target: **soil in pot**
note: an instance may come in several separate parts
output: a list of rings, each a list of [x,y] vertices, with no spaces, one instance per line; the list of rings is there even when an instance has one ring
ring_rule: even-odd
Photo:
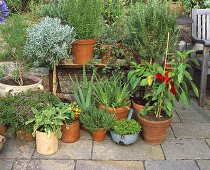
[[[78,40],[73,43],[72,52],[72,54],[74,58],[74,64],[78,64],[82,65],[84,64],[88,64],[93,57],[94,51],[94,45],[96,44],[97,40],[98,39],[80,39],[82,40]]]
[[[79,121],[75,121],[68,125],[68,128],[66,128],[66,124],[62,125],[62,135],[61,139],[63,142],[72,143],[73,143],[79,140],[80,136],[80,126]]]
[[[38,131],[36,131],[36,148],[38,153],[41,154],[46,155],[55,154],[53,153],[57,152],[58,148],[58,139],[55,133],[51,132],[50,136],[48,137],[46,133]]]
[[[17,131],[17,138],[20,140],[22,140],[26,142],[29,142],[34,140],[34,138],[31,133],[23,131]]]
[[[0,124],[0,135],[5,135],[6,131],[7,131],[7,127],[4,125]]]
[[[94,141],[99,142],[104,141],[105,140],[105,136],[106,132],[104,128],[100,128],[99,130],[91,132],[92,137]]]
[[[168,131],[168,129],[172,121],[172,117],[169,117],[165,115],[164,114],[161,118],[155,117],[155,114],[148,114],[145,116],[143,116],[139,114],[137,115],[138,120],[142,127],[142,135],[145,142],[152,144],[161,144],[163,143]]]
[[[124,119],[128,117],[128,113],[130,108],[130,106],[117,108],[111,108],[104,106],[100,105],[99,108],[103,108],[108,110],[109,112],[110,113],[115,114],[117,120],[119,120]]]

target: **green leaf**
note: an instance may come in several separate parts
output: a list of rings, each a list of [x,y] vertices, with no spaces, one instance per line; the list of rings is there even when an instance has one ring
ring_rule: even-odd
[[[188,100],[187,96],[183,90],[180,96],[181,101],[183,102],[184,106],[188,106],[189,104],[189,98]]]
[[[157,93],[156,95],[160,94],[163,90],[164,92],[164,90],[166,87],[165,83],[164,82],[160,84],[158,88]]]
[[[171,102],[167,100],[165,103],[168,110],[171,111],[172,111],[173,107],[172,103]]]
[[[185,71],[184,75],[186,76],[189,81],[192,81],[193,80],[190,74],[188,73],[190,72]]]
[[[180,73],[178,75],[178,81],[180,84],[183,80],[183,75],[184,74]]]
[[[196,86],[193,82],[190,82],[194,92],[197,98],[199,95],[199,94],[198,90]]]
[[[148,83],[147,77],[146,79],[141,80],[140,85],[141,86],[146,86]]]

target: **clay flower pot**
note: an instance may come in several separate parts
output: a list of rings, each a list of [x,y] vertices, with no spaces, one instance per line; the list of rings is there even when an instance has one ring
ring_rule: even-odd
[[[101,63],[103,64],[107,64],[108,62],[113,56],[112,48],[113,46],[109,44],[100,44],[99,47],[100,51]],[[114,61],[110,64],[112,64],[117,61]]]
[[[34,138],[31,133],[27,132],[25,132],[20,130],[18,131],[17,132],[17,138],[20,140],[22,140],[26,142],[29,142],[34,140]]]
[[[94,51],[94,45],[96,44],[97,40],[98,39],[80,39],[82,40],[78,40],[73,43],[72,52],[72,54],[74,58],[74,63],[77,64],[83,65],[84,64],[88,64],[93,57]]]
[[[53,132],[52,131],[49,137],[48,137],[46,133],[38,131],[36,131],[36,148],[38,153],[41,154],[46,155],[55,154],[53,153],[57,152],[58,148],[58,139],[55,133]]]
[[[80,126],[79,121],[75,121],[71,123],[68,126],[68,128],[66,128],[66,124],[62,125],[61,129],[62,131],[62,135],[61,139],[63,142],[72,143],[73,143],[79,140],[80,136]]]
[[[179,16],[184,12],[184,5],[181,5],[177,2],[172,2],[172,4],[169,4],[169,8],[171,9],[173,14],[175,14],[177,12]]]
[[[5,135],[6,131],[7,131],[7,127],[5,125],[1,124],[0,125],[0,135]]]
[[[168,119],[164,121],[150,121],[143,118],[138,115],[138,120],[142,127],[142,133],[144,141],[151,144],[161,144],[163,143],[168,131],[168,129],[172,121],[172,118]]]
[[[139,115],[140,110],[143,110],[144,108],[144,106],[137,103],[135,103],[132,99],[132,104],[134,111],[134,115],[137,120],[138,115],[137,117],[138,113]]]
[[[117,120],[119,120],[124,119],[128,117],[128,113],[130,108],[130,106],[117,108],[112,108],[100,105],[99,108],[102,108],[108,110],[109,113],[115,114]]]
[[[101,128],[96,131],[91,132],[92,137],[94,141],[101,142],[99,141],[104,141],[106,132],[104,128]]]

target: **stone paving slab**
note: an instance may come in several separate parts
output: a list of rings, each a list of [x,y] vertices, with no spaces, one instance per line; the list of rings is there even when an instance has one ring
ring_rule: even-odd
[[[175,110],[174,113],[172,121],[175,122],[181,122]]]
[[[206,141],[210,148],[210,139],[206,139]]]
[[[205,140],[203,139],[166,139],[166,141],[162,144],[162,148],[166,157],[167,160],[176,159],[210,159],[210,150]]]
[[[13,166],[12,170],[26,170],[28,165],[29,164],[31,160],[16,160],[13,165]]]
[[[169,127],[167,136],[165,137],[168,139],[174,139],[175,137],[173,132],[171,128],[172,127]]]
[[[22,158],[29,159],[31,158],[33,153],[34,153],[35,147],[35,141],[31,142],[23,142],[19,140],[9,139],[7,139],[4,145],[0,155],[0,158],[17,158],[17,156],[20,160]]]
[[[92,144],[92,140],[80,140],[74,143],[66,143],[59,141],[59,146],[58,150],[55,154],[49,155],[48,156],[39,154],[36,152],[34,153],[33,158],[38,159],[91,159]]]
[[[14,162],[14,160],[2,160],[4,159],[0,160],[0,170],[11,170]]]
[[[200,166],[200,170],[209,170],[210,168],[210,160],[199,160],[197,161],[199,168]]]
[[[76,163],[72,160],[33,160],[28,164],[27,169],[28,170],[74,170],[75,164]]]
[[[163,160],[164,158],[164,156],[161,148],[160,145],[155,145],[157,146],[146,144],[140,137],[137,142],[131,145],[127,146],[125,146],[119,145],[110,140],[106,140],[102,142],[94,142],[93,149],[93,154],[92,159],[95,160]]]
[[[76,170],[144,170],[144,166],[142,161],[90,161],[78,160],[76,163]]]
[[[172,123],[172,125],[171,125],[173,130],[176,137],[180,139],[181,138],[209,138],[210,136],[210,128],[207,127],[210,127],[210,123],[198,123],[194,122],[192,123]]]
[[[168,160],[164,161],[147,161],[145,162],[145,166],[146,170],[199,170],[198,166],[196,165],[195,161],[191,160]]]

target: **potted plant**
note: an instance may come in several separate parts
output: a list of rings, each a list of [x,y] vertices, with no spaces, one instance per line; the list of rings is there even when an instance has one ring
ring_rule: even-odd
[[[103,109],[99,109],[95,107],[91,107],[89,110],[84,113],[80,114],[80,120],[85,128],[90,131],[92,136],[94,140],[95,141],[99,142],[104,140],[105,139],[105,135],[106,131],[108,131],[113,125],[114,119],[115,121],[115,116],[111,114],[108,113],[107,110]]]
[[[58,138],[61,138],[62,135],[61,130],[61,126],[67,117],[62,114],[62,110],[57,107],[49,107],[46,109],[39,111],[36,109],[32,107],[32,110],[35,115],[35,117],[31,119],[26,122],[26,125],[33,123],[33,131],[32,135],[35,137],[36,135],[36,148],[38,153],[45,155],[49,155],[54,153],[57,152],[58,148]]]
[[[15,69],[12,73],[7,76],[3,77],[0,81],[0,96],[4,96],[9,92],[13,94],[28,90],[29,89],[35,89],[39,88],[43,89],[42,83],[41,79],[35,76],[30,76],[25,74],[25,71],[28,65],[26,58],[26,57],[23,52],[25,43],[26,43],[26,29],[27,27],[26,23],[21,15],[17,14],[13,14],[9,18],[8,17],[7,24],[1,26],[0,28],[1,34],[3,38],[7,45],[8,51],[10,51],[11,57],[11,58],[15,63]]]
[[[78,117],[81,111],[80,107],[79,109],[78,106],[77,104],[76,106],[76,102],[73,102],[69,104],[67,103],[62,103],[62,102],[57,105],[57,107],[59,107],[61,109],[62,113],[66,118],[63,123],[64,123],[61,127],[62,135],[61,139],[63,142],[72,143],[73,143],[79,140],[80,136],[80,126],[79,122]]]
[[[36,66],[43,65],[53,68],[53,94],[56,95],[57,84],[56,67],[58,65],[59,61],[63,59],[68,58],[68,53],[70,49],[70,44],[72,44],[74,40],[75,35],[76,35],[73,27],[67,25],[63,25],[61,24],[61,20],[56,18],[44,17],[41,21],[30,28],[28,30],[27,40],[24,51],[25,55],[27,56],[29,61],[36,65]]]
[[[119,120],[115,121],[113,126],[111,130],[111,136],[113,141],[119,144],[123,144],[128,145],[135,143],[139,135],[139,133],[141,130],[141,125],[140,127],[139,123],[132,119],[126,118],[128,119]]]
[[[127,118],[129,109],[130,107],[130,102],[129,97],[130,99],[131,92],[129,88],[129,83],[125,82],[123,82],[123,75],[121,74],[117,74],[119,75],[114,75],[111,77],[103,77],[99,79],[100,78],[95,77],[96,82],[93,87],[94,95],[94,97],[96,101],[100,108],[102,108],[106,109],[111,113],[115,114],[117,119],[122,119]]]
[[[72,25],[75,29],[77,33],[77,39],[73,44],[72,52],[74,59],[74,63],[77,64],[88,64],[92,58],[93,57],[94,49],[94,44],[96,44],[98,36],[100,35],[102,28],[102,19],[103,1],[99,0],[72,0],[66,2],[67,4],[68,12],[68,24]]]
[[[92,96],[93,90],[93,81],[94,75],[95,73],[93,72],[91,77],[89,81],[87,75],[86,70],[84,65],[83,67],[82,79],[80,82],[78,76],[72,77],[70,77],[70,84],[69,82],[70,87],[68,88],[72,88],[73,92],[73,95],[74,99],[77,103],[79,107],[80,108],[81,108],[83,112],[86,112],[93,104],[94,106],[93,94]]]
[[[189,67],[188,63],[190,60],[196,63],[196,60],[191,60],[188,56],[193,51],[187,51],[181,52],[177,51],[177,53],[171,56],[171,61],[167,63],[167,55],[168,47],[166,53],[164,60],[164,64],[152,63],[145,62],[144,65],[136,65],[134,70],[132,70],[128,76],[131,84],[140,84],[140,86],[149,86],[144,97],[147,101],[146,105],[144,107],[137,116],[139,121],[142,126],[143,133],[142,134],[145,141],[152,144],[162,144],[167,134],[168,127],[172,121],[174,106],[175,108],[175,102],[180,100],[186,105],[188,105],[190,101],[190,97],[188,91],[188,87],[184,79],[188,80],[188,84],[192,86],[194,92],[198,97],[198,90],[194,83],[192,78],[187,70]],[[166,63],[170,64],[172,69],[168,70],[166,67]]]
[[[138,2],[131,6],[129,11],[129,15],[127,15],[125,24],[126,30],[126,41],[127,45],[136,50],[141,58],[139,59],[149,62],[151,58],[153,62],[162,60],[165,52],[165,48],[167,40],[167,34],[169,31],[170,35],[169,50],[170,52],[175,51],[178,38],[179,32],[177,25],[177,18],[168,9],[165,5],[156,0],[151,0],[147,2],[149,3]]]
[[[9,129],[8,130],[9,134],[16,134],[18,138],[22,140],[29,141],[33,139],[32,135],[31,134],[33,130],[33,126],[32,124],[28,125],[25,125],[25,122],[34,117],[34,114],[32,112],[31,107],[35,107],[39,110],[43,109],[51,105],[55,106],[56,105],[60,102],[60,100],[52,94],[48,92],[40,91],[27,91],[25,92],[21,92],[14,96],[10,95],[0,98],[0,108],[1,106],[0,115],[0,119],[3,124],[5,124],[9,125]]]

